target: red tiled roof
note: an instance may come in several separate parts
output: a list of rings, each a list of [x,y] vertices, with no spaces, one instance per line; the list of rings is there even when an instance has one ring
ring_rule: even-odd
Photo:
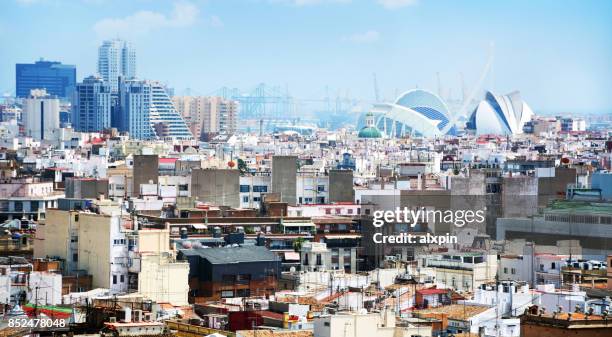
[[[159,163],[170,164],[171,164],[175,163],[178,159],[179,158],[159,158]]]
[[[417,290],[417,293],[424,295],[444,294],[448,292],[448,290],[444,289],[428,288],[430,289],[425,289]]]

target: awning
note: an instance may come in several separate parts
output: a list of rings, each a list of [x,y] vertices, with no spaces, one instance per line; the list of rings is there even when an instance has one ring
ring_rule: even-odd
[[[300,256],[299,253],[295,252],[285,252],[284,255],[284,259],[290,261],[298,261],[300,260]]]
[[[285,227],[315,227],[315,224],[311,222],[284,222],[283,225]]]

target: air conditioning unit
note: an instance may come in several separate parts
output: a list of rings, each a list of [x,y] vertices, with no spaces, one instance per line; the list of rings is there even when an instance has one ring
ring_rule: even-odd
[[[112,316],[114,317],[109,317],[109,322],[112,323],[116,323],[117,321],[116,317]]]
[[[135,322],[142,322],[143,318],[143,311],[141,310],[134,310],[132,314],[133,318],[132,321]]]

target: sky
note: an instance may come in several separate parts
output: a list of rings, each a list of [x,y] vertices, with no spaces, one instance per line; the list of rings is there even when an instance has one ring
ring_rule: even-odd
[[[299,99],[320,99],[326,96],[347,96],[369,102],[375,100],[374,77],[375,73],[381,99],[392,100],[399,93],[417,87],[441,93],[445,97],[460,98],[462,90],[472,91],[489,61],[493,62],[481,88],[503,94],[520,89],[523,98],[537,112],[612,112],[612,0],[501,0],[497,1],[455,0],[189,0],[0,0],[0,93],[15,92],[15,63],[27,63],[43,58],[77,66],[78,81],[96,72],[97,50],[102,40],[119,37],[131,41],[137,49],[137,74],[139,78],[159,80],[174,88],[176,94],[213,94],[224,85],[250,91],[260,83],[283,88]]]

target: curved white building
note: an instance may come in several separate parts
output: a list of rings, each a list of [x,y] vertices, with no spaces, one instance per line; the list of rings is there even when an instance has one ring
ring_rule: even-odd
[[[428,91],[420,89],[413,89],[404,93],[397,98],[394,103],[387,103],[375,104],[371,112],[375,114],[377,120],[376,124],[379,130],[383,131],[386,135],[402,135],[408,133],[412,133],[428,137],[438,136],[454,133],[455,128],[451,124],[451,114],[445,102],[438,96]]]
[[[474,130],[477,135],[487,134],[504,135],[519,134],[523,133],[523,127],[534,115],[533,111],[522,99],[518,90],[506,95],[496,95],[489,91],[485,95],[484,100],[480,102],[472,114],[467,124],[467,128]]]

